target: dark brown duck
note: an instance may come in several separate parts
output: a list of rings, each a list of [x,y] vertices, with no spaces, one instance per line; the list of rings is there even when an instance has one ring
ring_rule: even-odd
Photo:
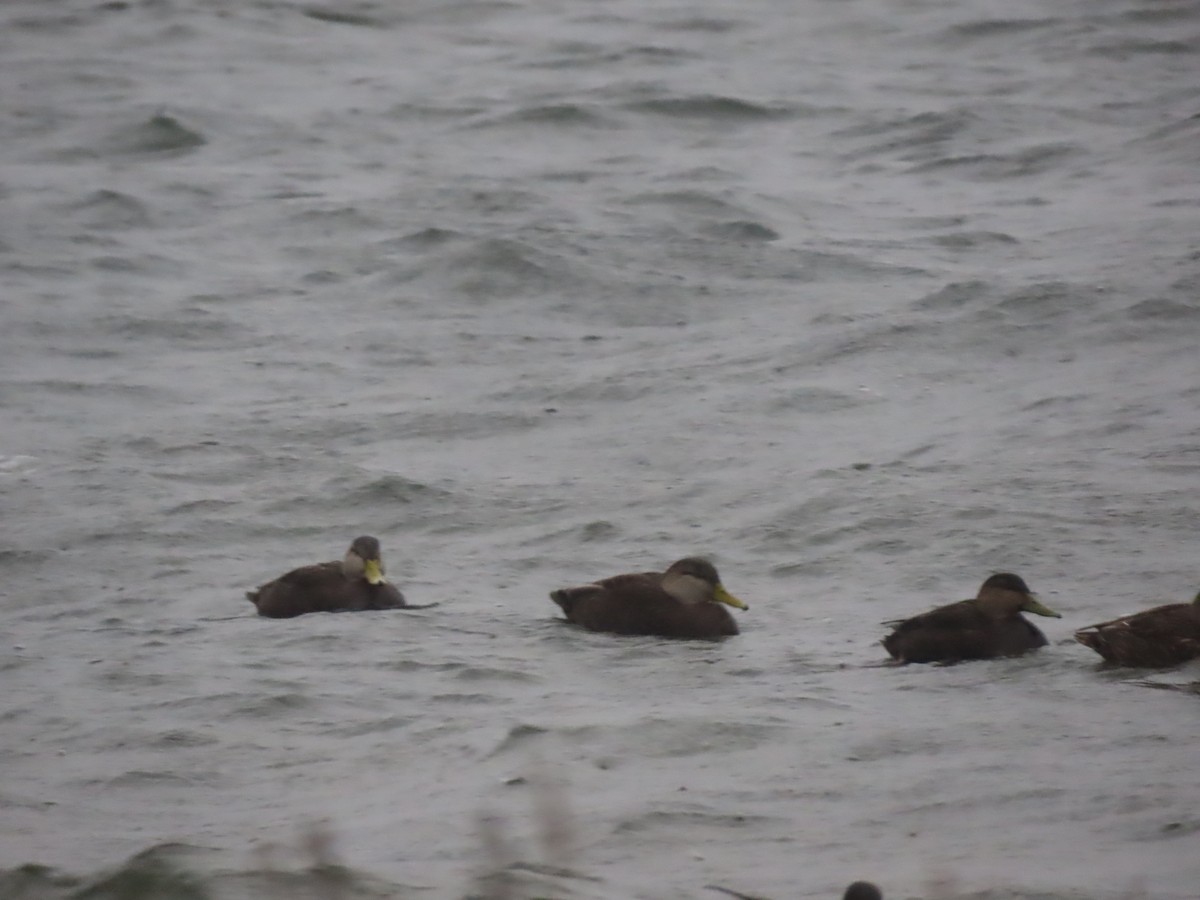
[[[1180,603],[1164,605],[1082,629],[1075,633],[1075,639],[1093,650],[1109,662],[1132,667],[1168,667],[1178,665],[1200,656],[1200,592],[1191,603]]]
[[[748,606],[725,589],[714,566],[703,558],[689,557],[675,562],[664,573],[652,572],[617,575],[582,586],[555,590],[550,595],[552,600],[561,607],[568,620],[589,630],[628,635],[652,635],[671,638],[712,639],[738,634],[738,627],[726,605],[745,610]]]
[[[948,662],[1020,655],[1045,645],[1047,641],[1042,632],[1022,616],[1022,611],[1052,617],[1062,617],[1041,603],[1019,576],[1009,573],[991,575],[983,584],[975,598],[940,607],[900,622],[882,643],[893,658],[906,663]]]
[[[259,615],[276,618],[288,618],[308,613],[376,610],[402,608],[426,608],[407,605],[400,591],[386,579],[379,541],[372,536],[362,536],[355,539],[342,560],[309,565],[295,569],[247,593],[247,597],[256,607]]]
[[[882,892],[877,886],[870,882],[862,881],[857,881],[848,886],[842,896],[842,900],[883,900]],[[767,900],[767,898],[746,894],[718,885],[707,885],[708,889],[720,892],[741,900]]]

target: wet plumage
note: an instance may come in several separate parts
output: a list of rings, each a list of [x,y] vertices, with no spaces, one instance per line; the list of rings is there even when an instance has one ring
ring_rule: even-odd
[[[1045,645],[1047,641],[1042,632],[1020,614],[1024,611],[1044,616],[1061,617],[1057,613],[1042,605],[1021,578],[1010,573],[1001,573],[988,577],[975,598],[943,606],[900,622],[882,642],[890,655],[901,662],[949,662],[1019,655]]]
[[[322,563],[297,568],[247,593],[247,597],[256,607],[259,615],[276,618],[287,618],[315,612],[337,612],[403,608],[408,607],[401,592],[384,577],[386,571],[381,556],[379,541],[374,537],[362,536],[355,539],[342,560]]]
[[[746,609],[746,604],[729,593],[722,585],[716,569],[708,560],[690,556],[675,562],[664,573],[651,572],[617,575],[585,585],[553,591],[550,596],[561,608],[569,621],[591,630],[628,635],[656,635],[661,637],[711,639],[738,634],[738,626],[725,606]]]
[[[1169,667],[1200,657],[1200,593],[1191,603],[1180,603],[1164,605],[1081,629],[1074,634],[1076,640],[1093,650],[1109,662],[1132,667]]]

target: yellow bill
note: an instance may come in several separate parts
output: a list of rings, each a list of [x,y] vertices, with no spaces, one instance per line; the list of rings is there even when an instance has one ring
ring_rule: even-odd
[[[386,580],[381,569],[381,565],[379,559],[370,559],[364,561],[364,575],[369,584],[376,585],[386,582]]]
[[[1034,595],[1030,594],[1023,605],[1021,606],[1021,610],[1042,616],[1049,617],[1062,618],[1061,614],[1053,610],[1041,603],[1039,599]]]
[[[748,605],[738,598],[727,591],[722,584],[717,584],[714,590],[714,599],[720,602],[741,610],[748,610]]]

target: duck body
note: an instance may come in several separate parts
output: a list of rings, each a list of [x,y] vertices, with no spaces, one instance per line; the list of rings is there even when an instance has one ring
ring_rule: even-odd
[[[745,609],[746,605],[724,589],[712,563],[692,556],[676,562],[665,573],[653,572],[622,574],[577,587],[558,589],[549,596],[563,611],[568,621],[590,630],[625,635],[646,635],[685,639],[717,639],[738,634],[739,628],[726,606]]]
[[[402,608],[406,606],[402,593],[393,585],[387,582],[373,585],[361,578],[349,578],[343,573],[341,561],[332,561],[297,568],[246,594],[255,605],[259,615],[274,618],[289,618],[314,612],[345,612]]]
[[[343,560],[309,565],[292,570],[246,594],[261,616],[275,618],[289,618],[316,612],[341,612],[409,608],[401,592],[385,579],[378,539],[367,536],[355,539]]]
[[[1021,615],[1022,610],[1055,617],[1060,615],[1042,605],[1019,577],[1002,572],[985,581],[976,598],[949,604],[899,622],[882,643],[892,658],[904,663],[954,662],[966,660],[1018,656],[1047,644],[1047,640],[1040,630]]]
[[[1074,636],[1077,641],[1093,650],[1110,663],[1132,667],[1167,668],[1200,657],[1200,593],[1192,603],[1167,604],[1078,630]]]

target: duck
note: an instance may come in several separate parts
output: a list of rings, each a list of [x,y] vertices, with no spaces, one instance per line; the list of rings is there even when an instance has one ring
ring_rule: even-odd
[[[846,888],[846,893],[841,895],[841,900],[883,900],[883,892],[869,881],[855,881],[850,887]],[[723,894],[727,894],[738,900],[768,900],[763,896],[759,896],[755,894],[744,894],[730,888],[723,888],[718,884],[708,884],[708,890],[719,890]]]
[[[874,884],[867,881],[856,881],[848,886],[842,896],[842,900],[883,900],[882,891]],[[715,890],[741,900],[767,900],[767,898],[743,893],[719,885],[711,884],[706,887],[711,890]]]
[[[290,571],[246,594],[261,616],[273,618],[290,618],[309,613],[375,610],[404,608],[411,609],[427,608],[436,604],[413,606],[406,603],[403,594],[387,580],[379,540],[373,536],[365,535],[354,539],[342,560],[308,565]]]
[[[901,663],[955,662],[963,660],[1018,656],[1047,644],[1047,640],[1040,630],[1022,616],[1021,611],[1043,616],[1061,618],[1060,614],[1043,605],[1021,577],[1011,573],[997,573],[985,580],[975,598],[947,605],[893,624],[895,628],[882,642],[890,655]]]
[[[1178,665],[1200,656],[1200,592],[1191,603],[1179,603],[1163,605],[1077,630],[1074,639],[1099,654],[1105,661],[1123,666],[1163,668]]]
[[[627,573],[606,578],[582,586],[563,588],[551,592],[550,597],[562,610],[567,620],[588,630],[625,635],[643,635],[687,639],[716,639],[739,634],[737,623],[726,607],[747,610],[749,606],[726,590],[714,565],[702,557],[686,557],[675,562],[664,572]]]
[[[841,900],[883,900],[883,892],[869,881],[856,881],[847,888],[845,893],[841,895]],[[723,894],[727,894],[738,900],[768,900],[763,896],[758,896],[754,894],[744,894],[730,888],[721,887],[720,884],[708,884],[708,890],[719,890]]]

